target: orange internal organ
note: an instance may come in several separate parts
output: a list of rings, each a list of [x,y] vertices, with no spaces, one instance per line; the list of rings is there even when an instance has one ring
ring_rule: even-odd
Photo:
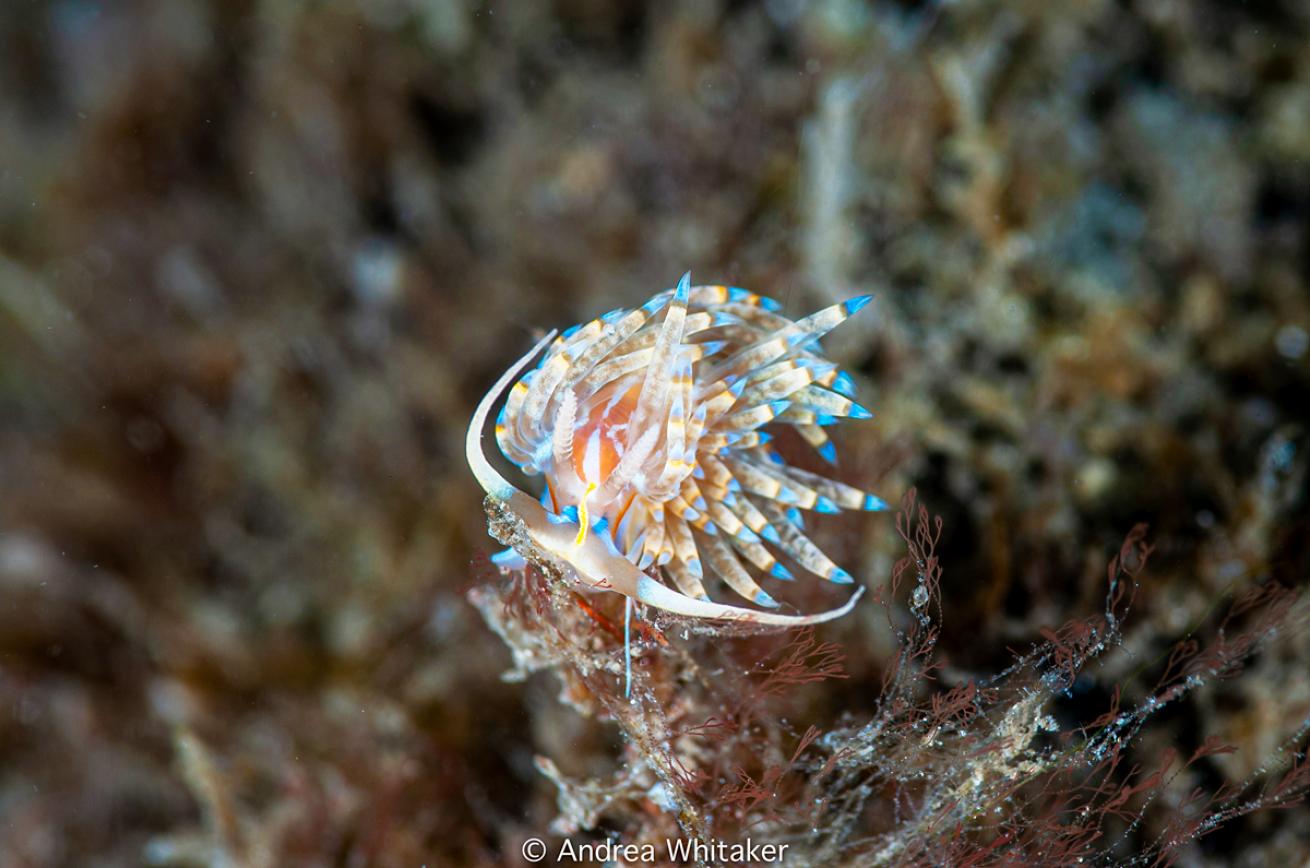
[[[629,420],[636,406],[641,390],[640,382],[630,385],[620,382],[599,390],[588,403],[588,413],[575,427],[573,449],[574,468],[578,477],[588,486],[601,486],[616,467],[626,448]]]

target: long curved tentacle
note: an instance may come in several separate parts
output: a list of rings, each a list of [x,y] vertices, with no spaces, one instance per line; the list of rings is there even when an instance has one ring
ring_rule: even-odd
[[[531,350],[508,369],[483,397],[470,421],[466,436],[466,459],[480,485],[487,494],[502,500],[509,500],[517,491],[486,459],[482,445],[483,431],[491,408],[510,384],[519,374],[556,336],[557,330],[552,330],[539,341]]]

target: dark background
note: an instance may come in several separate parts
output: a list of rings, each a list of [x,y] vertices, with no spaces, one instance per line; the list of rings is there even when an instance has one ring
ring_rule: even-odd
[[[616,732],[558,704],[550,676],[502,684],[510,656],[463,596],[472,584],[497,579],[473,558],[493,548],[462,452],[464,425],[481,392],[544,331],[643,301],[684,272],[778,297],[791,317],[867,290],[879,300],[828,341],[878,418],[837,430],[844,476],[896,501],[911,485],[944,520],[945,655],[957,672],[993,672],[1043,627],[1099,609],[1105,561],[1135,522],[1148,521],[1157,550],[1128,627],[1127,652],[1149,661],[1244,582],[1304,583],[1307,572],[1305,428],[1310,400],[1310,6],[1289,2],[957,2],[938,12],[908,3],[694,3],[210,0],[6,0],[0,13],[0,865],[517,863],[517,842],[554,816],[554,788],[531,764],[542,753],[576,775],[612,766]],[[1239,678],[1205,689],[1152,722],[1143,749],[1189,748],[1215,734],[1242,748],[1206,762],[1207,784],[1248,777],[1310,707],[1306,634],[1289,629]],[[1293,864],[1310,854],[1310,815],[1301,809],[1239,821],[1186,852],[1191,864]],[[846,647],[852,676],[814,704],[814,724],[868,707],[888,640],[866,609],[826,631]],[[818,538],[866,585],[881,584],[898,551],[886,516],[816,521]]]

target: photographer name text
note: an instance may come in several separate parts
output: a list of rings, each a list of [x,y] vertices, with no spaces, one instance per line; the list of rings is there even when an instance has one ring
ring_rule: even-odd
[[[551,858],[553,864],[622,862],[632,864],[663,862],[727,864],[777,864],[784,859],[789,844],[757,843],[748,838],[743,841],[732,842],[712,840],[707,842],[672,838],[653,843],[624,843],[616,841],[576,842],[566,838],[556,847],[551,847],[541,838],[530,838],[522,845],[522,854],[528,862],[539,863]]]

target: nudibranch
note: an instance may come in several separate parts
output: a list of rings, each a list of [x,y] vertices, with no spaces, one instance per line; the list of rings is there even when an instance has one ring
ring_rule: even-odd
[[[821,355],[819,338],[866,305],[871,296],[854,297],[794,322],[781,314],[778,302],[742,289],[717,285],[692,286],[687,273],[675,288],[657,294],[638,309],[618,309],[588,323],[545,336],[491,387],[472,417],[466,439],[467,461],[488,496],[489,512],[508,513],[521,528],[510,549],[492,558],[503,569],[522,569],[528,560],[548,558],[563,576],[581,587],[618,592],[635,601],[684,616],[786,626],[820,623],[848,613],[864,589],[837,608],[806,616],[714,603],[705,591],[704,580],[714,575],[744,599],[770,610],[778,606],[745,565],[777,580],[794,578],[770,546],[810,573],[842,585],[854,580],[807,537],[801,511],[884,510],[884,501],[857,488],[790,465],[773,447],[767,426],[789,425],[827,461],[835,465],[835,448],[824,429],[843,418],[866,419],[872,415],[852,400],[854,380]],[[487,416],[508,387],[510,391],[496,422],[496,440],[503,454],[527,474],[545,476],[540,500],[512,486],[487,460],[481,442]],[[537,367],[514,381],[544,349]]]

